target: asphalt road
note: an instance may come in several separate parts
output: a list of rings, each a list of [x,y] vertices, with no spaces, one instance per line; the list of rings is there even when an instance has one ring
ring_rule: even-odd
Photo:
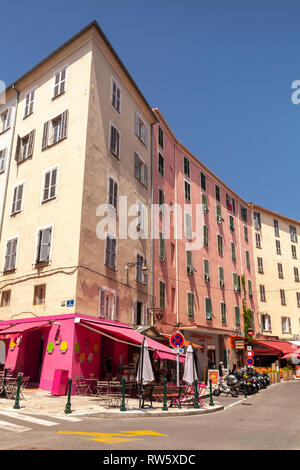
[[[54,424],[44,424],[37,422],[21,422],[13,417],[2,416],[0,411],[0,450],[34,449],[87,450],[100,451],[99,456],[101,461],[101,451],[130,450],[187,450],[292,450],[300,450],[300,381],[292,381],[273,386],[246,399],[241,395],[237,400],[230,397],[219,397],[214,399],[225,406],[225,411],[199,416],[187,416],[159,418],[100,418],[95,415],[83,416],[77,421],[68,422],[40,415],[40,419]],[[9,422],[13,425],[11,430],[6,430],[3,422]],[[14,425],[22,426],[18,429],[13,429]]]

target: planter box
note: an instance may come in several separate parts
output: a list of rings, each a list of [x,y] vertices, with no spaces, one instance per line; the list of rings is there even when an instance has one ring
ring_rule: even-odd
[[[293,380],[294,376],[294,371],[293,370],[289,370],[289,380]]]
[[[289,372],[288,370],[284,370],[283,373],[283,379],[284,381],[288,381],[289,379]]]

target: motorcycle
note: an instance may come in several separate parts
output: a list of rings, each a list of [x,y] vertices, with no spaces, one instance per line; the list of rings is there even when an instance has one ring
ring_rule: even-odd
[[[218,396],[222,393],[223,393],[227,395],[231,395],[233,397],[237,397],[239,393],[239,390],[237,384],[237,380],[235,376],[230,374],[225,377],[225,381],[224,379],[223,381],[221,377],[217,386],[212,393],[216,396]]]

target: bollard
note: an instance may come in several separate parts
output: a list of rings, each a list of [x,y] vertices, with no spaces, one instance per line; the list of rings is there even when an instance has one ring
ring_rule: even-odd
[[[123,376],[122,381],[122,399],[121,404],[120,411],[126,411],[125,402],[125,379]]]
[[[199,407],[198,394],[198,389],[197,384],[198,386],[198,380],[195,380],[194,385],[194,408],[201,408]]]
[[[167,411],[168,410],[167,403],[166,393],[167,379],[164,379],[164,391],[163,406],[162,410],[165,411]]]
[[[247,398],[247,380],[245,380],[244,383],[244,397]]]
[[[209,380],[210,384],[210,399],[209,406],[214,406],[213,400],[212,385],[212,379]]]
[[[67,414],[72,413],[71,406],[71,391],[72,379],[69,379],[68,382],[68,397],[66,405],[64,412]]]
[[[178,398],[178,408],[181,409],[181,390],[179,387]]]
[[[20,393],[20,389],[22,377],[21,375],[18,375],[17,382],[17,389],[16,394],[15,403],[13,407],[15,409],[20,409],[19,400]]]

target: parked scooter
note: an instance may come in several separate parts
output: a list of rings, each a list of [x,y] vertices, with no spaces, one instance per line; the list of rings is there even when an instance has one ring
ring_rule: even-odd
[[[233,396],[233,397],[237,397],[239,393],[239,389],[237,384],[237,380],[235,376],[231,374],[230,374],[225,377],[224,381],[221,377],[217,386],[212,393],[216,396],[218,396],[222,393]]]

